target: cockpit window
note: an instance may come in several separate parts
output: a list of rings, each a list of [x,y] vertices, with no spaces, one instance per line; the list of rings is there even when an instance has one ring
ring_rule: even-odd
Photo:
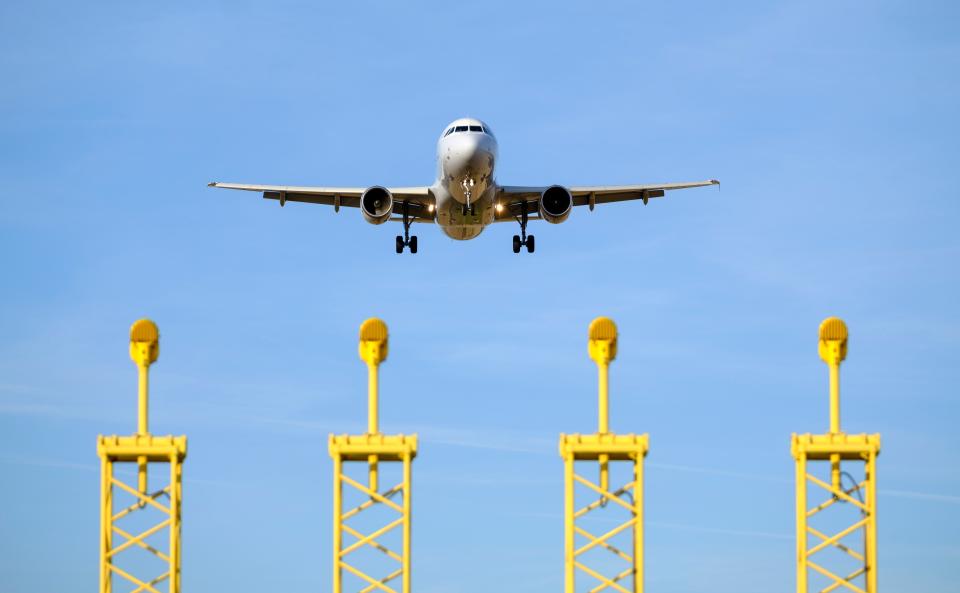
[[[453,131],[454,133],[454,127],[450,127],[444,134],[444,137],[450,135]]]
[[[476,125],[473,125],[469,126],[469,131],[474,132],[482,132],[483,130],[481,126]]]
[[[468,130],[468,126],[456,126],[454,131],[457,132],[464,132]]]

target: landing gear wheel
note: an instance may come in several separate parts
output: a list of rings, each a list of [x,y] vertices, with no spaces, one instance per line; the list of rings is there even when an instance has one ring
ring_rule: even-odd
[[[526,239],[526,245],[528,253],[534,253],[535,247],[535,239],[533,235],[528,235]]]
[[[404,247],[404,242],[403,237],[398,235],[396,238],[396,253],[400,255],[403,251]]]
[[[521,248],[521,240],[519,236],[514,234],[512,242],[513,250],[514,253],[519,253]]]
[[[416,254],[417,252],[418,243],[417,240],[417,235],[416,237],[415,235],[410,237],[409,246],[411,254]]]
[[[469,212],[471,216],[475,216],[476,215],[475,206],[474,204],[471,204],[469,208]]]

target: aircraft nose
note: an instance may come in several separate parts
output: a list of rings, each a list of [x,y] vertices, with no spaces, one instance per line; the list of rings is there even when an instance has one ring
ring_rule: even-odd
[[[469,161],[476,153],[480,146],[480,139],[474,134],[466,134],[457,139],[454,149],[457,158],[463,161]]]
[[[468,170],[476,170],[480,171],[490,168],[492,155],[482,134],[465,134],[449,147],[447,158],[448,166],[452,173]]]

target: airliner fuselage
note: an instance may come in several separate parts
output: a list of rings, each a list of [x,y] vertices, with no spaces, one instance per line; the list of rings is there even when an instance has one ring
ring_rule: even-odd
[[[494,222],[496,205],[496,185],[494,175],[498,154],[498,144],[488,126],[478,119],[457,119],[446,127],[437,144],[437,180],[432,188],[436,204],[436,221],[447,236],[460,240],[471,239],[480,234],[485,226]]]

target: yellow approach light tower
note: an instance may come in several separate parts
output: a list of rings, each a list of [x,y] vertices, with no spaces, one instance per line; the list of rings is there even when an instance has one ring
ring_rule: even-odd
[[[134,436],[98,436],[97,452],[101,460],[100,593],[112,593],[115,580],[134,585],[132,591],[154,593],[180,593],[182,464],[186,456],[186,436],[152,436],[148,428],[148,374],[150,365],[157,360],[159,352],[159,335],[157,327],[151,320],[142,319],[133,324],[130,331],[130,354],[139,369],[138,430]],[[151,490],[148,483],[148,469],[167,464],[169,473],[164,486]],[[135,466],[136,484],[127,484],[115,471],[118,464]],[[145,570],[158,571],[146,576],[136,574]]]
[[[880,450],[880,434],[846,434],[840,428],[839,368],[847,353],[848,328],[840,318],[831,317],[822,322],[819,329],[819,355],[829,367],[830,429],[827,434],[793,434],[791,450],[796,462],[797,593],[813,591],[827,593],[837,590],[861,593],[877,593],[876,459]]]
[[[559,450],[565,465],[565,593],[574,593],[578,591],[576,577],[581,572],[590,577],[590,593],[597,593],[606,589],[623,593],[643,593],[643,462],[648,450],[648,435],[614,434],[609,431],[608,370],[617,353],[617,327],[611,319],[599,317],[589,325],[588,353],[599,369],[599,418],[597,434],[560,434]],[[582,526],[590,513],[596,514],[599,508],[619,516],[616,526],[598,536]],[[613,465],[631,465],[628,481],[614,490],[609,487]],[[597,471],[597,481],[578,472],[578,467],[590,467]],[[577,485],[585,494],[586,503],[578,507]],[[618,544],[617,539],[628,539],[628,545]],[[613,574],[609,573],[610,566],[615,566]]]
[[[373,317],[360,326],[359,355],[368,366],[368,430],[363,435],[329,435],[329,452],[334,462],[334,544],[333,593],[345,593],[345,572],[352,576],[359,592],[411,593],[411,466],[417,451],[417,435],[385,435],[379,432],[378,415],[378,368],[388,355],[388,336],[386,323]],[[393,462],[401,465],[400,482],[387,488],[381,488],[381,471]],[[369,553],[381,553],[390,560],[383,576],[371,576],[373,561]],[[366,464],[366,475],[351,477],[347,471],[347,464]],[[364,533],[359,525],[365,518],[386,523]],[[399,553],[387,545],[387,538],[399,539]],[[346,504],[351,495],[357,504]],[[345,534],[353,540],[346,542]]]

